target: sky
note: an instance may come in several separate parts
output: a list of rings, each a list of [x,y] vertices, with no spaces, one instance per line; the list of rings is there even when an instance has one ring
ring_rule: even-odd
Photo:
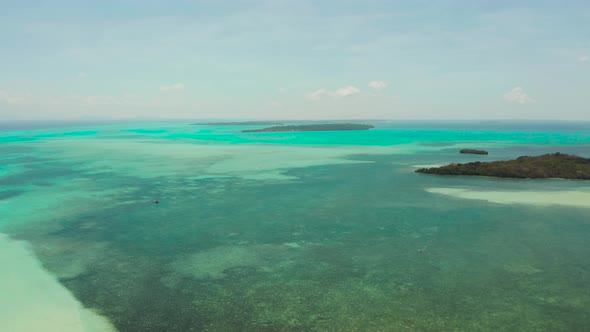
[[[160,0],[76,0],[0,0],[0,120],[93,119],[130,118],[239,119],[519,119],[590,120],[590,1],[446,0],[433,1],[361,0],[295,0]]]

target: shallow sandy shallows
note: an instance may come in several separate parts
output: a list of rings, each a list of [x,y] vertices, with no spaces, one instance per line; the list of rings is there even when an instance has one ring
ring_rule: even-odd
[[[183,141],[164,142],[151,140],[141,141],[111,140],[96,141],[84,140],[43,141],[43,153],[47,153],[54,158],[83,163],[83,170],[89,172],[113,172],[141,178],[151,178],[167,176],[190,178],[199,178],[217,176],[227,176],[258,180],[288,180],[293,178],[284,174],[289,169],[313,166],[361,163],[366,163],[371,161],[349,159],[351,155],[368,154],[392,154],[400,149],[396,147],[349,146],[316,146],[233,144],[206,144],[201,142]]]
[[[558,205],[590,208],[590,189],[586,190],[570,190],[548,191],[487,191],[459,188],[427,188],[426,191],[432,193],[445,195],[463,199],[478,200],[483,200],[494,203],[503,204],[527,204],[541,206],[545,206]]]
[[[47,272],[43,268],[27,247],[25,242],[12,240],[7,236],[0,233],[0,264],[2,268],[0,275],[0,322],[2,331],[21,332],[41,331],[48,332],[71,332],[85,331],[92,332],[115,331],[114,327],[109,323],[107,319],[82,306],[58,281]]]

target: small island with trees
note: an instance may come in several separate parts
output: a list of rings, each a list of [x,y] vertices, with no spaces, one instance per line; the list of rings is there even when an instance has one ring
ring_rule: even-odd
[[[371,125],[358,124],[344,123],[340,124],[319,124],[299,125],[295,125],[277,126],[259,129],[254,129],[242,130],[242,132],[247,133],[270,132],[300,132],[323,131],[340,131],[363,130],[369,130],[375,127]]]
[[[265,125],[282,125],[284,124],[280,122],[270,121],[241,121],[235,122],[220,122],[198,123],[194,123],[190,125],[214,126],[244,126]]]
[[[488,151],[483,150],[471,149],[463,149],[459,151],[461,152],[459,153],[464,154],[471,154],[484,155],[488,155]]]
[[[558,153],[536,156],[521,156],[514,160],[486,162],[454,163],[446,166],[430,168],[421,168],[414,172],[439,175],[452,175],[483,176],[509,178],[534,178],[532,179],[547,178],[577,179],[590,180],[590,158],[586,158],[574,155]]]

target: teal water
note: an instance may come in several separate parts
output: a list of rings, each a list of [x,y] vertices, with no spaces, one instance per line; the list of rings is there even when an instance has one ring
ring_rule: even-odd
[[[0,132],[0,232],[29,243],[43,266],[85,306],[108,318],[119,331],[547,331],[590,331],[590,247],[586,244],[590,231],[590,183],[581,181],[437,177],[412,172],[417,166],[481,160],[491,160],[560,151],[590,157],[590,123],[464,122],[375,122],[375,130],[358,132],[276,133],[243,134],[239,126],[191,126],[186,122],[5,126]],[[462,147],[485,148],[490,156],[459,155]],[[476,199],[443,193],[449,189],[466,189],[479,194]]]

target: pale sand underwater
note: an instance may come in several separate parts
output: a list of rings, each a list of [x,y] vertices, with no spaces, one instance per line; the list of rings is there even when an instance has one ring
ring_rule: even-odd
[[[312,146],[251,144],[245,145],[211,144],[188,144],[184,141],[165,142],[153,140],[130,141],[126,140],[101,140],[93,141],[73,140],[43,141],[43,147],[54,152],[61,158],[74,161],[82,161],[85,168],[97,173],[111,171],[143,178],[151,178],[163,176],[194,178],[228,176],[257,180],[288,180],[293,178],[283,174],[290,169],[314,166],[362,163],[368,161],[348,159],[351,155],[362,154],[385,155],[395,153],[399,147],[361,146]],[[95,158],[98,154],[103,158]]]
[[[12,240],[0,233],[0,264],[2,268],[0,275],[0,319],[2,331],[19,332],[41,331],[48,332],[106,332],[115,330],[107,319],[90,310],[83,307],[70,292],[42,267],[40,263],[33,255],[25,242]]]
[[[539,191],[496,191],[490,191],[474,189],[456,188],[427,188],[426,191],[431,193],[445,195],[463,199],[474,200],[481,200],[499,204],[527,204],[541,206],[559,205],[590,208],[590,189],[586,190]]]

